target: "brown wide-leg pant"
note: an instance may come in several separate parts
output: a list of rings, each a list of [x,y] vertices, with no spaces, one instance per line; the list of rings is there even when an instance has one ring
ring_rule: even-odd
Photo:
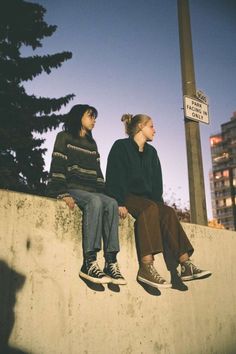
[[[179,221],[174,209],[161,203],[157,203],[141,196],[130,194],[125,201],[125,205],[131,215],[136,219],[135,226],[135,232],[137,248],[139,259],[146,255],[153,255],[162,252],[165,256],[170,253],[177,263],[178,263],[180,256],[187,252],[190,257],[194,250],[190,242]]]

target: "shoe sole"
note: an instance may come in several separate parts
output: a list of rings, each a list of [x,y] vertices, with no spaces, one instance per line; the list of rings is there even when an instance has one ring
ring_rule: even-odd
[[[111,282],[116,285],[127,285],[127,284],[126,280],[120,279],[115,279],[111,278]]]
[[[79,274],[81,277],[90,281],[97,284],[107,284],[112,282],[111,278],[107,277],[108,276],[101,278],[96,278],[92,277],[87,274],[86,274],[81,271],[80,270]]]
[[[172,286],[173,285],[169,283],[167,284],[157,284],[150,281],[146,279],[139,276],[138,275],[137,279],[142,282],[156,288],[171,288]]]
[[[189,281],[193,280],[198,279],[209,277],[212,273],[209,271],[204,271],[204,272],[194,275],[187,276],[183,276],[183,278],[181,275],[181,280],[184,281]]]

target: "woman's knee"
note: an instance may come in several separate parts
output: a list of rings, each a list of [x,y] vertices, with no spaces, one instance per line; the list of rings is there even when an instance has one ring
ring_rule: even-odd
[[[159,208],[157,204],[155,202],[151,201],[150,201],[143,210],[143,213],[147,213],[149,214],[151,213],[157,216],[159,216]]]
[[[116,200],[112,198],[108,197],[105,201],[105,208],[111,210],[117,210],[118,212],[118,204]]]
[[[96,195],[91,194],[91,195],[87,202],[87,206],[88,206],[95,209],[101,209],[102,207],[102,202],[100,198]]]
[[[150,201],[148,208],[153,208],[151,209],[159,210],[158,204],[156,202],[152,201]]]
[[[118,208],[118,204],[116,200],[112,198],[109,198],[109,205],[110,205],[114,208]]]
[[[172,217],[176,218],[176,212],[174,208],[167,205],[163,205],[163,212],[165,216]]]

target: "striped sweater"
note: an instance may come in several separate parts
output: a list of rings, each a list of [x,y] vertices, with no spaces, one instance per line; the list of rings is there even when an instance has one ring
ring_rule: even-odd
[[[69,133],[63,131],[58,133],[56,139],[53,151],[48,183],[47,188],[47,195],[51,197],[62,198],[70,195],[68,191],[70,189],[80,189],[92,192],[103,192],[104,188],[104,180],[100,165],[100,156],[98,152],[96,142],[91,138],[86,136],[84,137],[73,138]]]

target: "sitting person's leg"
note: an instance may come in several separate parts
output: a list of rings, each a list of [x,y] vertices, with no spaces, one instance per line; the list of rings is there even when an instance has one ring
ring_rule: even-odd
[[[189,258],[193,253],[194,249],[189,240],[179,221],[174,209],[170,207],[160,203],[158,203],[161,218],[161,232],[163,239],[164,244],[167,242],[169,248],[176,260],[181,266],[181,278],[183,281],[196,279],[203,278],[207,276],[211,275],[211,272],[206,270],[202,270],[198,268],[191,262]],[[167,263],[168,270],[169,268]]]
[[[142,282],[155,287],[168,288],[172,286],[162,277],[158,273],[153,264],[154,259],[154,255],[158,253],[163,252],[163,247],[161,235],[160,230],[160,221],[157,204],[152,201],[146,198],[134,195],[129,195],[125,201],[125,205],[130,213],[136,220],[136,225],[135,230],[137,242],[139,262],[138,280]]]
[[[102,284],[111,282],[111,278],[106,275],[100,268],[97,262],[97,252],[101,250],[102,229],[103,209],[103,205],[99,197],[94,193],[89,192],[77,189],[71,189],[69,192],[83,212],[83,256],[84,258],[82,267],[80,271],[80,276],[95,283],[102,283]]]
[[[103,233],[103,242],[105,262],[104,273],[110,277],[111,277],[113,283],[119,285],[125,285],[126,282],[120,271],[119,266],[117,260],[117,254],[120,250],[119,245],[119,236],[118,232],[119,222],[118,205],[116,200],[103,194],[97,194],[101,201],[103,206],[103,229],[102,227]]]

